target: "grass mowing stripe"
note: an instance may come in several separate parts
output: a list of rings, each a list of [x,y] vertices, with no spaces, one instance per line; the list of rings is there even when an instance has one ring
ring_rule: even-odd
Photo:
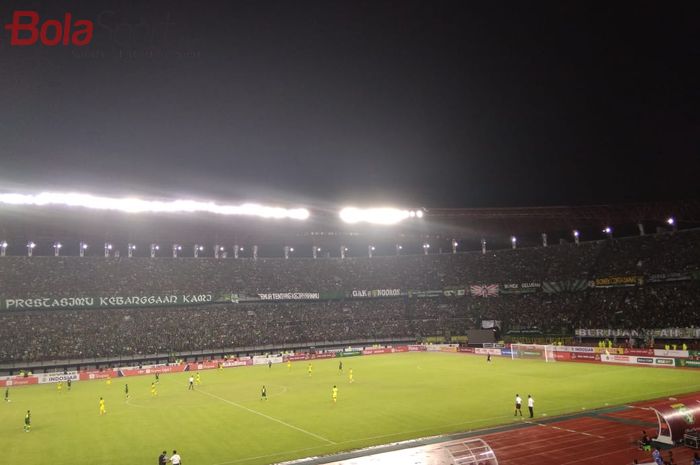
[[[301,428],[265,414],[249,408],[219,396],[207,392],[200,389],[194,391],[211,397],[236,407],[265,418],[306,434],[330,444],[335,444],[337,443],[317,434]]]

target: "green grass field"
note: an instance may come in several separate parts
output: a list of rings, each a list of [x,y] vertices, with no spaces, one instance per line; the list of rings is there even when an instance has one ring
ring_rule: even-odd
[[[295,362],[290,370],[284,365],[246,367],[201,372],[202,384],[194,391],[187,391],[187,373],[161,375],[157,398],[150,397],[151,376],[115,379],[110,387],[105,381],[73,382],[73,391],[58,393],[54,384],[11,388],[11,403],[3,403],[0,415],[0,449],[3,463],[33,465],[154,464],[160,451],[177,449],[186,465],[263,464],[323,454],[418,437],[469,430],[522,420],[513,418],[513,401],[515,394],[534,396],[536,416],[553,415],[700,390],[700,373],[689,370],[615,366],[580,363],[545,363],[541,361],[496,358],[488,365],[483,357],[440,353],[410,353],[344,358],[344,375],[338,374],[338,359],[315,361],[312,378],[307,375],[306,362]],[[32,410],[32,432],[23,433],[23,419],[26,409]],[[98,397],[106,398],[107,416],[98,416]],[[337,405],[332,404],[331,389],[335,383],[340,388]],[[262,384],[267,385],[269,400],[261,401],[259,395]],[[349,385],[346,372],[353,367],[355,382]],[[131,399],[125,400],[124,384],[129,383]]]

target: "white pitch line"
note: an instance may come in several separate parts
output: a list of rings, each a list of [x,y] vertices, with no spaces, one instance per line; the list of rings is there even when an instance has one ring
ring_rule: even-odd
[[[213,394],[198,389],[194,391],[209,396],[249,412],[260,416],[288,427],[333,445],[337,443],[317,434],[301,428],[255,410],[249,408],[237,403]]]

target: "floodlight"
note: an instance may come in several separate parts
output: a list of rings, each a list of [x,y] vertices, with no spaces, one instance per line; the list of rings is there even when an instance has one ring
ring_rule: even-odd
[[[416,217],[418,218],[422,218],[424,216],[424,212],[421,210],[419,210],[415,212]]]
[[[294,252],[294,248],[292,246],[290,249],[290,252]]]
[[[88,244],[82,241],[81,241],[79,245],[79,256],[83,258],[88,247]]]
[[[577,230],[573,230],[573,235],[574,237],[578,237],[580,236],[580,232]]]
[[[255,216],[264,218],[305,220],[311,215],[306,208],[294,208],[290,209],[279,207],[267,206],[254,203],[247,203],[239,205],[220,205],[213,202],[205,202],[189,200],[157,201],[134,198],[111,198],[79,193],[66,193],[44,192],[34,195],[29,195],[14,193],[8,193],[0,194],[0,203],[15,205],[33,205],[37,206],[54,205],[60,205],[93,209],[119,211],[129,213],[188,213],[203,212],[221,215],[234,215]]]
[[[156,254],[156,250],[157,252],[159,249],[159,245],[154,243],[153,242],[150,246],[150,256],[151,258],[155,258]]]
[[[675,224],[675,219],[673,217],[669,217],[666,221],[670,226],[674,226]]]
[[[512,249],[516,249],[517,243],[517,238],[515,236],[511,236],[511,239]]]
[[[8,244],[6,241],[2,241],[1,243],[0,241],[0,256],[4,257],[5,255],[6,257],[6,250],[8,246]]]
[[[33,250],[36,246],[37,245],[33,242],[31,241],[27,243],[27,253],[30,258],[33,254]]]
[[[60,249],[62,248],[62,244],[59,242],[55,242],[53,246],[54,250],[54,256],[58,257],[60,254]]]
[[[409,211],[390,207],[382,207],[361,209],[354,207],[345,207],[338,213],[342,221],[352,224],[362,222],[381,225],[391,225],[396,224],[408,218],[418,217],[422,217],[422,212]]]
[[[580,241],[580,232],[577,230],[573,230],[574,241],[576,245],[578,245]]]

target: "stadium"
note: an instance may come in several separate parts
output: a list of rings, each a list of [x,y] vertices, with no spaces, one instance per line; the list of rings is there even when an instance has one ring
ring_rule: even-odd
[[[0,7],[0,463],[14,465],[330,465],[700,465],[700,114],[697,8],[692,3],[646,2],[402,0],[52,1],[12,0]]]
[[[692,203],[678,204],[537,209],[546,233],[532,231],[532,214],[518,209],[452,211],[448,223],[445,213],[428,207],[383,231],[382,243],[373,224],[344,224],[310,210],[309,220],[244,218],[241,230],[218,231],[212,214],[202,213],[172,223],[208,222],[216,244],[187,237],[172,243],[145,227],[129,236],[131,243],[106,233],[128,229],[132,218],[108,211],[91,231],[80,231],[90,207],[5,205],[2,212],[31,211],[34,226],[15,222],[16,231],[36,230],[40,240],[5,231],[1,269],[0,382],[8,391],[3,435],[18,446],[4,452],[11,463],[42,463],[41,457],[51,452],[55,463],[92,463],[93,457],[73,456],[66,444],[100,443],[101,456],[120,455],[130,463],[147,462],[154,443],[172,443],[194,463],[276,463],[299,459],[303,463],[359,463],[389,454],[384,463],[401,463],[415,453],[456,463],[593,463],[626,463],[649,455],[637,445],[642,428],[667,448],[677,445],[693,425],[667,426],[663,408],[687,408],[694,419],[700,386],[699,304],[700,298],[700,236]],[[511,415],[514,395],[530,396],[538,402],[532,413]],[[272,222],[302,221],[295,232],[263,236]],[[32,412],[31,436],[16,427],[25,409]],[[265,238],[264,246],[246,241],[232,244],[245,234]],[[492,461],[468,461],[474,451],[493,455]],[[504,221],[519,235],[493,234]],[[688,448],[674,448],[677,461],[693,456]],[[669,219],[667,211],[683,211],[688,220]],[[102,227],[110,242],[98,243],[96,230]],[[588,458],[591,442],[596,443],[598,462]],[[106,413],[97,415],[97,399],[105,399]],[[512,438],[522,441],[522,448],[513,454]],[[156,212],[143,221],[165,221]],[[69,240],[48,240],[62,232]],[[139,446],[121,450],[125,441]],[[177,416],[176,431],[168,425]]]

